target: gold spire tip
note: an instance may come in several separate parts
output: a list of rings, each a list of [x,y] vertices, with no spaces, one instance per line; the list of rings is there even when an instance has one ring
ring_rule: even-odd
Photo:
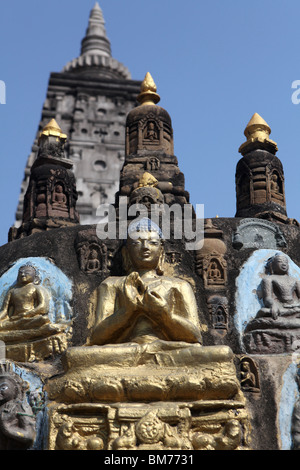
[[[44,127],[39,136],[39,142],[42,136],[46,137],[53,136],[57,138],[57,140],[61,140],[64,141],[67,139],[67,135],[63,133],[61,129],[54,118],[50,120],[48,124]]]
[[[258,113],[254,113],[247,125],[244,131],[244,134],[247,140],[246,142],[241,145],[239,151],[243,150],[249,143],[258,142],[264,143],[268,143],[272,145],[276,151],[278,150],[276,142],[272,141],[269,137],[271,133],[271,129],[267,123]]]
[[[254,113],[254,114],[247,125],[244,132],[245,135],[248,139],[254,133],[258,131],[263,132],[268,138],[271,132],[271,129],[264,119],[257,113]]]
[[[160,100],[160,96],[156,93],[157,89],[156,85],[150,73],[148,71],[141,85],[141,92],[138,96],[137,98],[138,102],[142,105],[153,105],[157,104]]]

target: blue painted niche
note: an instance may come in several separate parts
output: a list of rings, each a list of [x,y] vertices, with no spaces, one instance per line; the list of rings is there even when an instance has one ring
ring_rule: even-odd
[[[241,348],[245,351],[244,345],[242,340],[245,328],[249,321],[255,318],[257,313],[260,309],[263,306],[258,294],[258,290],[265,272],[265,266],[268,259],[278,253],[284,254],[289,259],[289,274],[300,279],[300,268],[293,262],[289,256],[279,250],[267,249],[261,249],[255,251],[244,264],[241,269],[240,273],[236,280],[236,289],[235,302],[236,310],[234,318],[235,326],[239,334],[240,344]]]
[[[25,264],[31,264],[37,271],[38,276],[40,279],[40,285],[47,289],[50,294],[49,319],[52,323],[63,322],[69,322],[72,318],[72,311],[71,307],[72,293],[72,282],[66,275],[47,258],[39,257],[30,257],[26,258],[21,258],[10,267],[0,278],[0,309],[1,309],[5,296],[9,288],[15,285],[20,267]]]

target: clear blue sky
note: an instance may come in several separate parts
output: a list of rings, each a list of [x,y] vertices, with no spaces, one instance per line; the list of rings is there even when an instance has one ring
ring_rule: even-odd
[[[205,217],[235,217],[235,169],[240,156],[237,149],[245,139],[243,132],[252,115],[257,111],[272,128],[271,138],[277,142],[279,149],[277,154],[284,166],[288,216],[300,220],[300,106],[292,103],[292,82],[300,79],[300,0],[209,0],[151,0],[98,0],[105,18],[107,34],[111,42],[113,56],[129,68],[133,79],[143,79],[148,70],[152,74],[161,97],[160,105],[169,111],[173,122],[175,153],[186,179],[186,188],[191,194],[191,203],[205,204]],[[1,137],[0,208],[0,245],[6,243],[8,230],[13,223],[26,162],[36,133],[50,73],[60,71],[67,62],[79,55],[81,38],[85,35],[90,10],[94,5],[94,0],[15,0],[11,2],[1,2],[0,19],[0,79],[6,83],[6,105],[0,104]]]

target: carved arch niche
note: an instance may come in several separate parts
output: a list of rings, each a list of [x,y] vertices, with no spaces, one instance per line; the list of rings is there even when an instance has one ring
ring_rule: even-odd
[[[154,150],[162,147],[164,139],[164,135],[163,122],[154,115],[155,114],[150,113],[149,115],[139,121],[138,126],[138,150],[148,149],[149,150]]]
[[[268,171],[269,192],[270,196],[270,200],[278,203],[282,205],[285,205],[284,181],[283,173],[282,175],[278,170],[274,169]]]

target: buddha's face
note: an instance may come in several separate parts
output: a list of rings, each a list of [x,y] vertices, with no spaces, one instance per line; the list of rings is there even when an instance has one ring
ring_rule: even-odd
[[[9,401],[13,400],[16,396],[16,391],[15,387],[11,381],[5,378],[1,378],[0,381],[0,403],[1,405]]]
[[[22,284],[27,284],[34,281],[35,277],[35,273],[36,275],[34,268],[30,266],[23,266],[19,269],[18,276],[18,282]]]
[[[129,256],[134,267],[138,269],[154,269],[157,267],[163,248],[158,233],[151,231],[146,231],[142,232],[134,232],[128,237],[126,246]]]
[[[286,274],[288,271],[289,266],[287,257],[282,255],[277,255],[279,256],[275,256],[272,263],[273,272],[276,274]]]

